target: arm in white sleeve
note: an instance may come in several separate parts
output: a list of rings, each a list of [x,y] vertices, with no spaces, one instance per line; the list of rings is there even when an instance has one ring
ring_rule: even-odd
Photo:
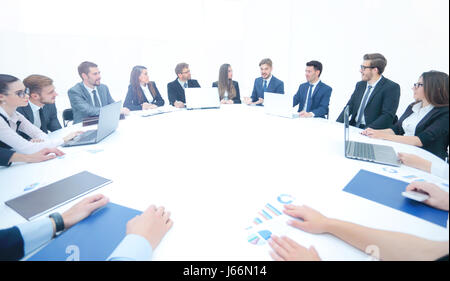
[[[36,249],[52,239],[53,233],[53,227],[52,222],[50,218],[43,219],[39,219],[35,221],[29,222],[24,223],[17,226],[19,229],[24,241],[24,256],[26,256]]]
[[[444,161],[440,161],[438,162],[432,162],[431,169],[431,174],[435,175],[444,179],[449,180],[449,165]]]
[[[153,250],[150,244],[146,239],[141,236],[134,234],[128,234],[121,242],[107,259],[109,261],[150,261],[152,258],[152,254]]]

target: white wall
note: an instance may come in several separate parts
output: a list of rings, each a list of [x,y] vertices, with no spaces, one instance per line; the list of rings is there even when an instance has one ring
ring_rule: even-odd
[[[44,74],[54,79],[59,95],[57,105],[60,111],[70,106],[67,96],[67,90],[80,80],[77,73],[77,67],[80,62],[87,60],[97,63],[102,73],[102,82],[109,86],[115,100],[124,99],[131,69],[136,64],[148,66],[151,79],[156,81],[160,91],[167,102],[167,83],[175,79],[174,68],[178,62],[189,62],[193,79],[198,79],[202,86],[210,86],[217,78],[220,65],[227,62],[233,66],[235,80],[239,81],[242,96],[250,96],[254,79],[259,76],[258,62],[268,56],[274,61],[274,75],[284,81],[287,94],[293,95],[300,83],[304,82],[305,62],[314,59],[321,61],[325,67],[321,80],[333,87],[330,109],[330,119],[336,119],[360,78],[359,66],[365,53],[381,52],[389,61],[384,75],[401,85],[401,100],[397,114],[401,114],[412,100],[411,85],[416,82],[421,73],[433,69],[449,73],[449,2],[445,0],[317,0],[313,1],[283,0],[272,1],[264,0],[176,0],[154,1],[145,0],[109,1],[76,0],[72,1],[44,0],[2,0],[0,20],[0,72],[14,75],[22,79],[33,73]]]

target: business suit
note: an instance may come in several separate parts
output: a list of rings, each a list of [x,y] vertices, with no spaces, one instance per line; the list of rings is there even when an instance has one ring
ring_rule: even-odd
[[[240,94],[239,86],[238,82],[234,81],[232,81],[233,84],[236,91],[236,96],[232,99],[234,104],[239,104],[241,103]],[[218,82],[214,82],[212,85],[212,87],[218,87]]]
[[[373,90],[366,104],[364,112],[365,126],[361,126],[362,128],[383,129],[391,128],[392,127],[398,106],[400,97],[400,86],[396,83],[384,77],[382,77]],[[349,107],[349,113],[351,117],[349,124],[355,126],[357,122],[356,118],[363,98],[366,91],[367,81],[361,81],[356,84],[354,92],[347,104]],[[338,122],[344,123],[344,109],[336,121]]]
[[[57,110],[55,104],[47,104],[42,107],[42,113],[40,116],[41,121],[41,125],[40,129],[45,133],[52,132],[62,128],[57,117]],[[16,111],[20,113],[32,123],[34,123],[34,117],[32,109],[29,103],[26,107],[18,107]]]
[[[419,122],[416,127],[414,135],[418,137],[423,144],[422,148],[445,160],[447,156],[447,148],[449,144],[449,109],[448,105],[443,107],[435,107],[426,115]],[[413,103],[406,110],[399,120],[392,128],[396,135],[404,135],[405,133],[402,126],[403,121],[413,113]]]
[[[22,236],[18,227],[13,227],[8,229],[0,230],[0,260],[5,261],[12,261],[21,259],[24,255],[24,241]]]
[[[85,118],[93,116],[98,116],[100,112],[100,107],[96,107],[93,103],[91,98],[91,94],[87,90],[82,82],[80,82],[70,89],[69,89],[68,93],[71,105],[73,112],[74,121],[72,122],[75,124],[83,121]],[[114,101],[111,96],[108,87],[102,84],[97,87],[97,94],[100,100],[102,106],[114,103]]]
[[[9,166],[10,164],[9,162],[11,158],[15,152],[14,151],[9,149],[3,148],[0,147],[0,166]]]
[[[178,81],[178,77],[175,81],[168,83],[167,87],[168,91],[168,97],[170,105],[174,106],[175,101],[179,101],[185,103],[186,103],[185,92],[184,88],[182,87]],[[200,86],[197,80],[189,80],[187,81],[188,85],[188,88],[200,88]]]
[[[131,84],[130,84],[128,88],[128,91],[126,96],[125,101],[123,106],[131,110],[131,111],[142,110],[142,104],[145,103],[150,103],[141,89],[142,98],[140,99],[138,94],[135,90]],[[159,106],[163,106],[165,102],[164,101],[159,92],[158,88],[156,86],[155,82],[152,81],[150,82],[155,90],[156,95],[151,103],[159,107]],[[147,86],[151,94],[149,83]]]
[[[313,92],[311,96],[311,106],[308,111],[314,113],[314,117],[320,117],[324,118],[328,114],[329,110],[329,105],[332,88],[320,81],[315,87]],[[301,112],[304,108],[308,93],[310,83],[304,83],[299,86],[297,93],[293,96],[293,107],[299,105],[298,112]]]
[[[255,79],[252,95],[251,96],[252,102],[257,102],[260,98],[264,99],[263,79],[264,78],[260,77]],[[284,84],[283,82],[272,75],[271,79],[268,85],[267,86],[266,92],[276,93],[280,94],[284,94]]]

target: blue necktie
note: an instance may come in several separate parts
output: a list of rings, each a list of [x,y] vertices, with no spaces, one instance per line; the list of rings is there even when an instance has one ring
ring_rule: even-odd
[[[267,80],[264,80],[263,87],[263,92],[266,92],[267,90]]]
[[[358,115],[358,118],[356,123],[356,127],[358,127],[360,126],[362,122],[362,118],[363,118],[366,105],[370,92],[373,86],[369,85],[365,94],[364,95],[360,108]]]
[[[307,97],[307,101],[306,112],[310,112],[311,104],[312,104],[312,100],[311,96],[312,94],[312,90],[314,86],[313,84],[309,84],[309,89]]]
[[[188,83],[186,81],[184,84],[184,88],[188,88]]]
[[[93,90],[92,92],[94,99],[94,106],[97,107],[101,107],[100,102],[97,95],[96,90]]]

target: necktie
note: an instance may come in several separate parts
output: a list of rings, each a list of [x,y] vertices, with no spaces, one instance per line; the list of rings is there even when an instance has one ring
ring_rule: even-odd
[[[44,133],[48,133],[47,126],[43,111],[43,108],[40,108],[39,111],[40,122],[41,122],[40,128]]]
[[[184,84],[184,88],[188,88],[188,83],[186,81]]]
[[[263,87],[263,92],[266,92],[267,90],[267,80],[264,80]]]
[[[306,112],[310,112],[312,101],[311,94],[312,96],[312,90],[314,86],[313,84],[309,84],[309,88],[307,98],[306,108]]]
[[[358,127],[361,125],[362,119],[363,118],[366,105],[370,92],[373,86],[369,85],[363,98],[358,115],[358,118],[356,123],[356,127]]]
[[[97,90],[93,90],[92,92],[94,99],[94,103],[95,107],[101,107],[96,91]]]

